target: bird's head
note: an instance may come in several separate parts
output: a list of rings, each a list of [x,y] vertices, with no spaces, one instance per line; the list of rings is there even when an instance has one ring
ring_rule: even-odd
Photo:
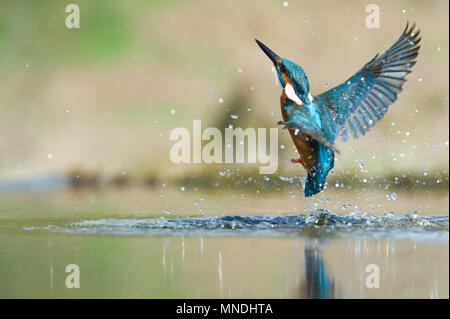
[[[277,84],[279,83],[285,91],[287,97],[299,105],[303,105],[312,101],[312,97],[309,91],[309,83],[306,75],[303,69],[296,63],[280,57],[261,42],[255,39],[257,43],[262,50],[269,58],[273,64],[273,69]]]

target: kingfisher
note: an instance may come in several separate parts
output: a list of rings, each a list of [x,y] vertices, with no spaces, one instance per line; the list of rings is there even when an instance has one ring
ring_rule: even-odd
[[[350,135],[357,139],[367,133],[377,122],[381,120],[388,109],[396,100],[408,75],[415,64],[420,46],[420,32],[413,23],[410,28],[408,21],[403,32],[397,41],[385,52],[374,57],[346,81],[329,90],[317,95],[311,94],[308,79],[302,67],[290,60],[280,57],[260,41],[255,39],[258,45],[272,62],[276,81],[283,89],[280,97],[282,121],[278,122],[283,128],[288,130],[300,157],[291,161],[300,164],[306,169],[307,174],[304,190],[305,197],[315,195],[324,189],[327,176],[334,166],[335,153],[340,154],[334,143],[339,136],[346,142]]]

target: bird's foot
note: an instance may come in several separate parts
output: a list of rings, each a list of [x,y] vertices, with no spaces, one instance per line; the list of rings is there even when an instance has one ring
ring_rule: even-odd
[[[294,163],[298,163],[302,164],[302,165],[306,170],[306,165],[301,158],[297,158],[299,159],[291,159],[291,162]]]

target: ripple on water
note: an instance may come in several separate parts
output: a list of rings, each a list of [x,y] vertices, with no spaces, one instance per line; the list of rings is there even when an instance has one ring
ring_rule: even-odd
[[[419,216],[415,214],[400,216],[396,216],[392,214],[381,216],[362,213],[352,213],[345,215],[335,214],[325,210],[320,210],[309,213],[303,214],[251,216],[244,216],[238,215],[214,217],[177,218],[171,219],[164,218],[144,219],[114,219],[84,220],[61,225],[50,225],[46,227],[28,227],[24,230],[45,230],[53,232],[78,233],[103,233],[126,234],[168,235],[242,235],[280,236],[319,235],[337,236],[342,235],[387,236],[401,238],[410,238],[416,240],[448,240],[449,222],[449,216]]]

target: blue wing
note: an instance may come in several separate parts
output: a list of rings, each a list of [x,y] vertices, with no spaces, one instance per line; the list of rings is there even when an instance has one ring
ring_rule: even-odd
[[[284,128],[297,129],[299,134],[301,133],[306,135],[319,142],[331,150],[338,153],[340,152],[334,147],[333,143],[329,141],[318,124],[316,120],[305,107],[300,107],[291,102],[288,102],[285,108],[289,121],[285,122],[279,122],[277,123],[284,126]]]
[[[397,41],[382,55],[377,55],[360,70],[345,82],[315,97],[327,104],[335,125],[334,135],[341,133],[343,139],[347,140],[349,131],[354,138],[364,135],[382,118],[387,111],[389,106],[396,101],[398,93],[402,91],[402,85],[406,82],[405,76],[411,72],[411,68],[415,65],[415,59],[418,55],[420,39],[419,31],[415,32],[415,25],[407,25],[403,33]]]

